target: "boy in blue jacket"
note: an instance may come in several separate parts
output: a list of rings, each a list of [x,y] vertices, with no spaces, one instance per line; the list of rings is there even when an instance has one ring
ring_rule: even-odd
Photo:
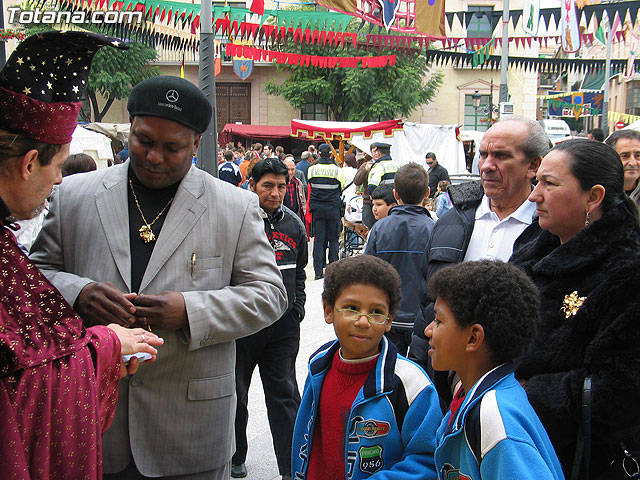
[[[463,262],[439,271],[429,280],[429,294],[435,298],[435,319],[425,330],[430,348],[429,353],[434,370],[455,370],[459,375],[462,385],[438,431],[438,446],[434,457],[440,480],[523,479],[549,480],[564,479],[561,466],[546,432],[527,398],[527,394],[515,378],[513,360],[520,355],[531,337],[538,317],[539,301],[536,288],[526,275],[514,266],[497,261]]]
[[[294,430],[292,461],[292,477],[299,480],[354,480],[366,478],[384,480],[437,479],[433,455],[435,449],[436,431],[442,416],[436,391],[425,372],[416,364],[398,355],[394,346],[384,336],[400,303],[401,283],[398,274],[390,264],[373,256],[361,255],[343,259],[329,265],[326,270],[322,297],[326,323],[333,324],[337,340],[321,347],[310,359],[308,376]]]

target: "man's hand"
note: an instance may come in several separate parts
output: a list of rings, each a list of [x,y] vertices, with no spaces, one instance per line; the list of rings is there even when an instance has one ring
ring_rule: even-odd
[[[143,328],[151,327],[153,329],[168,331],[172,331],[180,329],[188,324],[188,320],[184,298],[181,294],[177,292],[166,291],[156,295],[152,295],[140,294],[133,300],[136,307],[135,316],[137,325]]]
[[[87,324],[92,325],[107,325],[113,323],[124,326],[129,326],[133,324],[135,320],[134,315],[136,311],[135,305],[131,302],[136,298],[137,294],[133,293],[126,294],[118,290],[113,284],[106,282],[94,282],[88,284],[83,288],[78,296],[74,305],[76,310]]]

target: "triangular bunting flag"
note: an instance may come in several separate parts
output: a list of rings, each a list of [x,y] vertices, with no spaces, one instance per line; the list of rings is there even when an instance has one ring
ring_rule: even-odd
[[[502,16],[501,12],[498,11],[494,11],[490,13],[486,13],[485,16],[489,17],[490,23],[491,21],[492,32],[492,34],[495,29],[498,24],[501,20]]]
[[[453,13],[446,13],[445,16],[448,24],[451,29],[452,27],[453,19],[455,14]]]
[[[463,28],[467,29],[469,25],[474,17],[476,17],[476,12],[465,12],[464,15],[464,23]]]
[[[591,21],[591,19],[593,15],[593,11],[589,9],[583,9],[582,12],[586,21],[586,24],[589,25]]]
[[[514,29],[517,27],[517,24],[522,15],[522,11],[520,10],[516,10],[518,11],[514,11],[511,15],[512,24]]]
[[[628,11],[629,17],[632,25],[635,25],[636,20],[637,16],[638,8],[637,4],[632,6],[629,6]]]

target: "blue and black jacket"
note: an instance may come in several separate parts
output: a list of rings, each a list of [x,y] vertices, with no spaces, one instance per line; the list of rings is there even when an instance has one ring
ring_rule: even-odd
[[[425,372],[416,364],[398,355],[394,345],[383,337],[381,344],[381,353],[374,368],[354,400],[345,430],[345,479],[350,480],[369,478],[385,480],[436,479],[433,454],[435,448],[436,430],[442,418],[437,393]],[[306,478],[309,454],[313,447],[312,442],[315,423],[324,378],[340,345],[337,340],[322,346],[310,359],[309,370],[294,430],[292,457],[292,474],[294,479],[301,480]],[[385,426],[383,428],[365,428],[369,425]]]
[[[493,369],[482,377],[469,391],[450,425],[451,411],[447,413],[438,431],[438,446],[434,457],[440,480],[462,479],[466,480],[495,479],[540,480],[564,480],[562,468],[547,433],[528,400],[526,393],[514,376],[514,364],[510,362]]]

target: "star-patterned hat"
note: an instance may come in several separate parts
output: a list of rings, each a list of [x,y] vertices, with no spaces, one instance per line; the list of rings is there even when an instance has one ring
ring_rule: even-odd
[[[65,32],[51,31],[31,36],[20,43],[5,65],[0,74],[0,127],[16,133],[22,134],[34,140],[52,144],[65,144],[71,142],[71,136],[77,124],[78,115],[81,105],[80,99],[86,88],[92,59],[95,53],[103,46],[111,46],[122,49],[128,48],[115,38],[87,32]]]

